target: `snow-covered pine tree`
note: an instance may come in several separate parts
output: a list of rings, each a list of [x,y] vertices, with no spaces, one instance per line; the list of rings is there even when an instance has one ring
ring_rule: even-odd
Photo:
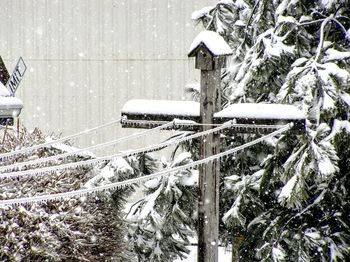
[[[221,188],[221,217],[220,234],[222,244],[233,245],[233,261],[344,261],[349,259],[349,158],[350,128],[348,117],[350,103],[349,90],[349,73],[350,7],[348,1],[324,0],[315,1],[299,0],[220,0],[215,6],[207,7],[193,13],[193,19],[202,22],[206,29],[216,31],[224,37],[235,52],[229,67],[223,74],[223,107],[232,103],[254,102],[295,104],[303,110],[308,119],[306,133],[302,135],[288,134],[269,140],[223,160],[221,164],[222,177]],[[146,184],[148,194],[136,206],[132,215],[134,222],[131,233],[140,261],[167,261],[175,255],[182,256],[183,248],[175,250],[176,244],[167,230],[169,222],[174,233],[192,216],[188,213],[176,223],[171,223],[172,210],[179,205],[170,192],[176,192],[179,187],[177,183],[168,183],[175,180],[172,176]],[[222,150],[239,145],[253,139],[257,135],[237,135],[222,138]],[[193,187],[183,187],[180,196],[185,195],[189,198],[180,210],[193,210],[197,208],[195,193],[187,194],[186,189],[195,192]],[[198,158],[198,141],[183,144],[183,148],[190,153],[194,159]],[[195,223],[193,219],[187,226],[193,230]],[[170,190],[164,190],[169,185],[176,186]],[[183,174],[177,174],[178,179]]]
[[[222,173],[226,177],[223,198],[221,202],[223,210],[222,241],[233,244],[243,241],[238,251],[242,261],[342,261],[349,259],[349,193],[350,183],[348,166],[350,138],[349,134],[350,80],[349,67],[350,49],[350,2],[345,0],[320,0],[316,1],[302,0],[222,0],[212,7],[202,9],[193,14],[193,19],[203,22],[205,28],[219,32],[229,43],[234,51],[230,66],[223,75],[223,91],[227,99],[226,103],[249,102],[282,103],[295,104],[303,110],[308,117],[306,133],[302,136],[284,135],[241,153],[226,161],[233,161],[233,165],[222,162]],[[248,141],[249,136],[234,138],[233,143]]]
[[[128,238],[133,244],[133,251],[138,255],[138,261],[148,261],[171,262],[178,257],[184,258],[188,252],[186,245],[190,245],[190,239],[193,235],[195,229],[196,209],[196,186],[198,179],[198,172],[191,170],[187,170],[180,172],[176,172],[165,177],[153,179],[145,183],[146,193],[146,197],[136,202],[132,207],[127,217],[129,224],[129,231]],[[169,162],[164,159],[161,164],[162,169],[172,168],[192,162],[190,153],[185,152],[178,155],[176,158]],[[142,170],[143,174],[154,173],[157,169],[157,161],[149,156],[144,163],[149,163],[147,168]]]
[[[112,201],[98,196],[89,196],[78,199],[74,198],[61,201],[50,201],[46,203],[24,205],[0,208],[0,261],[96,261],[101,260],[128,261],[123,234],[124,224],[120,218],[120,208],[116,203],[120,203],[121,199],[117,194]],[[78,189],[103,166],[93,169],[89,168],[78,168],[55,173],[48,176],[42,175],[25,178],[5,180],[0,181],[0,199],[32,196],[38,194],[46,194],[69,191]],[[2,141],[0,152],[8,152],[17,147],[29,146],[45,142],[45,136],[36,128],[32,133],[22,129],[19,138],[10,129],[0,133]],[[64,153],[66,149],[71,151],[72,147],[62,144],[40,149],[36,152],[10,158],[0,164],[4,165],[20,161]],[[77,161],[92,157],[85,154],[79,154],[69,158],[68,161]]]

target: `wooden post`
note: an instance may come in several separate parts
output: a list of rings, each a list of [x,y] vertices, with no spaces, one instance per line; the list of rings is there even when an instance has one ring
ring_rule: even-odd
[[[232,258],[231,262],[238,262],[240,261],[239,252],[241,246],[244,240],[244,236],[240,235],[238,235],[233,237],[232,250]]]
[[[219,217],[219,190],[220,168],[220,160],[215,160],[201,166],[199,170],[199,191],[198,214],[198,262],[207,262],[218,261],[218,239]],[[219,111],[221,102],[220,89],[220,69],[210,71],[204,70],[201,71],[201,94],[200,109],[201,123],[204,124],[203,131],[213,128],[209,125],[213,123],[213,114]],[[220,138],[219,134],[211,134],[206,136],[201,140],[200,147],[200,158],[203,159],[219,153],[220,149]]]
[[[232,50],[221,36],[214,32],[210,31],[202,31],[195,39],[190,48],[189,57],[195,57],[195,67],[201,70],[201,75],[200,90],[201,94],[200,99],[200,115],[203,131],[213,128],[212,124],[214,123],[213,114],[221,110],[221,93],[220,89],[221,77],[221,68],[225,66],[226,60],[226,56],[231,54]],[[218,262],[219,203],[220,160],[214,160],[200,166],[199,171],[199,186],[198,209],[198,249],[197,262]],[[203,159],[220,153],[220,134],[211,134],[206,136],[201,140],[200,147],[200,158]]]

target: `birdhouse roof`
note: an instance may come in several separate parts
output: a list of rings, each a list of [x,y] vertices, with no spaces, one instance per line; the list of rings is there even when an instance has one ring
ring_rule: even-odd
[[[223,56],[230,55],[232,54],[232,50],[225,40],[224,39],[224,38],[217,33],[213,31],[206,30],[199,33],[192,43],[189,50],[188,55],[190,57],[195,55],[201,46],[205,46],[213,56]]]
[[[23,108],[23,104],[21,100],[15,97],[8,97],[0,96],[0,110],[9,109],[21,109]]]
[[[0,118],[7,118],[18,117],[20,113],[22,108],[23,108],[23,104],[21,100],[15,97],[11,97],[11,96],[8,97],[0,96]]]

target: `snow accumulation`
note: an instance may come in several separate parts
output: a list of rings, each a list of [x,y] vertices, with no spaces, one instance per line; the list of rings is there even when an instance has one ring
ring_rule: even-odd
[[[193,20],[197,20],[207,15],[215,6],[209,6],[205,7],[199,10],[194,11],[191,16],[192,21]]]
[[[284,10],[286,10],[287,9],[289,0],[283,0],[279,5],[276,10],[276,17],[284,12]]]
[[[346,34],[345,38],[350,41],[350,28],[349,28],[346,33]]]
[[[286,200],[290,199],[290,198],[292,195],[293,191],[295,188],[298,182],[298,176],[296,175],[294,175],[285,185],[282,189],[278,197],[278,201],[280,202],[284,202]]]
[[[190,101],[180,101],[158,100],[151,100],[133,99],[126,102],[122,109],[122,114],[138,114],[161,115],[169,115],[174,116],[172,115],[195,116],[199,116],[200,112],[199,113],[200,107],[198,102]]]
[[[234,24],[235,26],[239,26],[244,27],[246,26],[246,23],[245,22],[241,20],[237,20]]]
[[[344,92],[340,94],[341,97],[348,106],[350,107],[350,95]]]
[[[335,135],[343,131],[347,132],[345,133],[350,133],[350,122],[348,121],[341,121],[337,119],[334,119],[334,120],[331,133],[323,140],[325,140],[327,141],[334,138]]]
[[[0,96],[4,96],[6,97],[11,95],[8,89],[4,86],[2,82],[0,80]]]
[[[92,158],[96,157],[92,152],[86,151],[81,151],[81,149],[65,144],[61,143],[54,143],[56,144],[52,144],[51,147],[56,149],[60,150],[65,153],[71,153],[74,155],[75,152],[80,152],[76,154],[76,155],[84,157],[92,157]],[[54,141],[51,137],[47,137],[45,140],[45,142],[50,142]]]
[[[296,59],[292,65],[290,66],[293,67],[298,67],[302,65],[303,64],[308,61],[308,59],[304,57],[302,57],[297,59]]]
[[[128,163],[123,157],[117,157],[113,159],[112,158],[111,162],[101,169],[99,170],[93,169],[92,174],[96,176],[94,176],[89,180],[85,183],[83,187],[86,189],[92,189],[99,186],[108,184],[113,183],[117,181],[121,173],[133,173],[133,170]]]
[[[272,252],[273,261],[281,261],[285,260],[286,255],[284,250],[283,249],[280,245],[278,245],[273,247]]]
[[[23,106],[23,104],[21,100],[15,97],[8,97],[0,96],[0,109],[10,109],[15,108],[13,109],[22,108]]]
[[[232,54],[232,50],[222,36],[215,32],[207,30],[200,32],[195,38],[192,43],[189,50],[188,54],[189,54],[195,50],[200,44],[204,44],[209,50],[212,54],[216,56],[223,55],[228,55]]]
[[[248,103],[240,103],[238,104],[233,104],[221,111],[214,114],[214,118],[233,118],[268,119],[289,119],[302,120],[306,118],[303,112],[296,107],[291,105],[278,104]],[[200,114],[200,106],[198,102],[190,101],[180,101],[158,100],[149,100],[135,99],[127,102],[122,109],[122,114],[139,115],[153,115],[176,116],[185,116],[198,117]]]
[[[342,52],[332,48],[328,48],[330,49],[327,49],[325,53],[326,53],[327,57],[326,55],[325,60],[341,60],[339,61],[350,58],[350,52]]]
[[[180,181],[182,185],[187,186],[193,186],[197,184],[198,184],[199,178],[199,171],[197,170],[191,170],[191,171],[188,176],[185,175],[181,176],[181,180]]]
[[[173,262],[197,262],[197,246],[187,246],[187,247],[190,251],[190,252],[187,258],[183,260],[178,259]],[[231,261],[231,252],[227,251],[226,251],[224,247],[219,247],[218,250],[218,261]]]
[[[341,69],[336,63],[332,63],[328,62],[318,66],[324,70],[320,70],[321,72],[321,77],[323,81],[325,81],[325,77],[329,75],[331,75],[335,76],[344,82],[346,82],[350,75],[348,71],[344,69]]]
[[[291,105],[277,104],[250,103],[240,103],[236,104],[232,104],[223,110],[219,112],[214,114],[214,117],[221,118],[244,118],[265,119],[296,119],[301,120],[306,118],[303,112],[296,107]]]
[[[23,108],[23,104],[21,100],[15,97],[7,96],[0,96],[0,116],[4,116],[8,117],[17,116],[19,115],[22,108]]]

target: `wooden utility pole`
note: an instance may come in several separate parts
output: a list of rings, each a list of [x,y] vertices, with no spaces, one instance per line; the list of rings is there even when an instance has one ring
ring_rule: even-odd
[[[215,160],[200,166],[199,173],[199,188],[198,221],[198,261],[202,262],[207,261],[218,261],[218,238],[219,216],[219,190],[220,168],[220,160]],[[220,93],[217,88],[220,83],[220,69],[216,70],[210,71],[203,70],[201,73],[201,94],[200,109],[201,123],[204,124],[202,131],[203,131],[213,128],[209,125],[213,123],[213,114],[219,111],[220,107]],[[200,160],[216,154],[220,153],[220,139],[219,134],[210,134],[204,137],[203,137],[200,143]]]
[[[221,69],[225,64],[227,55],[231,54],[231,50],[222,37],[213,32],[205,31],[197,37],[191,47],[191,52],[187,55],[196,59],[195,64],[196,68],[201,70],[200,91],[200,117],[203,131],[213,128],[214,121],[213,114],[221,110],[221,94],[220,90],[221,76]],[[200,166],[199,173],[198,222],[198,262],[214,262],[218,261],[218,241],[219,219],[219,192],[220,170],[220,160],[215,160]],[[200,159],[204,159],[213,155],[220,153],[220,134],[210,134],[202,138],[200,145]]]

